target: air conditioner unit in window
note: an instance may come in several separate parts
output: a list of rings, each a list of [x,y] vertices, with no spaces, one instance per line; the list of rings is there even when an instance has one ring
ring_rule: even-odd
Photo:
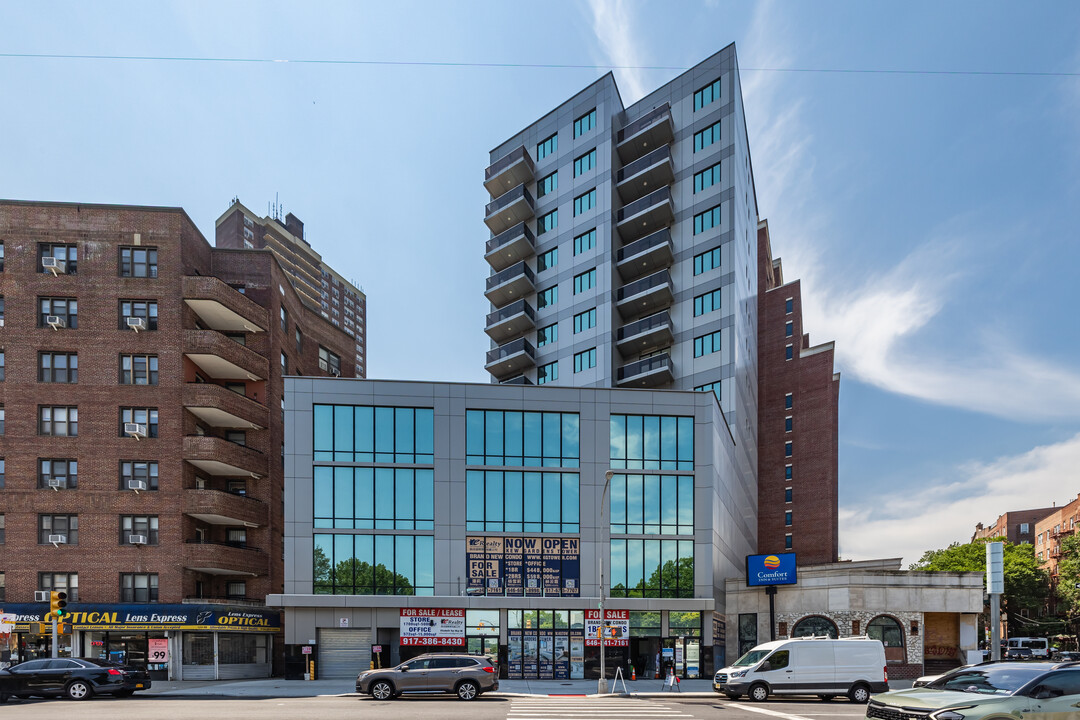
[[[59,316],[49,315],[46,318],[46,324],[53,328],[55,330],[66,327],[66,319]]]
[[[34,602],[49,602],[51,598],[51,594],[50,591],[34,591]]]
[[[333,377],[339,377],[342,375],[341,374],[340,370],[336,369],[331,369],[329,374]]]
[[[135,491],[136,493],[147,490],[147,483],[142,480],[128,480],[127,485],[128,489]]]
[[[54,545],[63,544],[67,543],[67,535],[48,535],[48,541]]]
[[[145,319],[140,317],[127,317],[126,320],[127,327],[137,332],[141,330],[147,330]]]
[[[49,478],[47,481],[47,486],[55,490],[67,487],[67,482],[66,478]]]
[[[147,437],[147,429],[146,425],[135,423],[124,423],[124,433],[129,436],[138,439]]]
[[[64,260],[52,257],[42,257],[42,265],[44,269],[50,272],[55,276],[61,273],[66,273],[66,261]]]
[[[143,535],[135,535],[133,534],[128,536],[128,540],[129,544],[136,545],[143,545],[147,544],[147,536]]]

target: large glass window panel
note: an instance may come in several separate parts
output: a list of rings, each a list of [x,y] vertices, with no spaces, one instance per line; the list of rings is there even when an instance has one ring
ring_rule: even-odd
[[[395,433],[394,437],[395,449],[395,462],[402,463],[412,463],[415,453],[415,438],[414,411],[410,408],[395,408]]]
[[[482,531],[484,518],[484,475],[482,471],[471,470],[466,472],[466,529],[470,531]]]
[[[395,595],[414,595],[415,574],[414,569],[415,559],[414,536],[400,536],[395,538],[395,564],[394,568],[395,580]]]
[[[542,489],[540,473],[524,473],[523,479],[524,509],[524,532],[540,532],[542,516]]]
[[[408,469],[397,469],[395,477],[395,505],[394,516],[396,529],[414,529],[414,514],[415,504],[413,471]]]
[[[661,418],[658,416],[645,416],[643,419],[643,427],[642,431],[643,441],[643,469],[660,469],[660,422]]]
[[[356,510],[354,527],[361,529],[374,529],[375,512],[374,479],[374,470],[370,468],[353,468],[355,506]]]
[[[561,477],[555,473],[546,473],[543,477],[543,532],[561,532]]]
[[[548,467],[558,467],[561,463],[561,418],[559,413],[543,413],[543,466]]]
[[[523,416],[523,434],[525,461],[526,466],[537,466],[541,465],[542,443],[542,423],[541,414],[536,412],[525,412]]]
[[[415,536],[416,573],[416,595],[434,595],[434,573],[433,536]]]
[[[372,462],[374,458],[374,407],[357,407],[354,414],[355,436],[355,448],[356,454],[355,461],[362,462]]]
[[[565,527],[571,527],[579,524],[580,511],[579,500],[579,476],[574,474],[564,473],[562,477],[562,521]]]
[[[627,597],[643,597],[644,573],[644,540],[628,539],[626,543],[626,557]]]
[[[376,595],[383,595],[394,594],[394,589],[397,585],[393,577],[394,559],[394,545],[395,537],[391,535],[378,535],[374,536],[375,544],[375,575],[374,582]]]
[[[331,594],[333,589],[332,567],[333,563],[333,554],[332,535],[322,534],[316,534],[314,538],[313,571],[313,593],[318,594]]]
[[[612,415],[610,419],[610,433],[611,467],[623,469],[661,469],[690,471],[694,469],[693,446],[693,417]]]
[[[661,484],[660,499],[660,518],[661,524],[660,533],[666,535],[677,534],[678,512],[678,482],[679,478],[672,476],[663,476],[659,479]]]
[[[502,531],[504,514],[503,495],[503,472],[487,472],[485,488],[486,496],[486,506],[485,531]]]
[[[362,571],[355,580],[354,589],[356,594],[373,594],[375,590],[374,580],[375,570],[373,563],[374,559],[374,536],[370,535],[355,536],[355,555],[362,565],[360,567]]]
[[[415,433],[416,437],[415,446],[416,458],[413,462],[422,463],[433,463],[434,449],[433,408],[419,408],[414,411],[415,415]]]
[[[394,408],[388,407],[375,407],[375,463],[389,463],[394,462]]]
[[[612,597],[627,597],[626,545],[627,539],[612,539],[610,544],[611,550],[610,593]]]
[[[675,469],[682,470],[694,470],[694,423],[692,417],[680,417],[678,420],[678,463]]]
[[[626,480],[627,476],[623,474],[617,474],[611,479],[610,494],[610,502],[611,534],[626,534]]]
[[[661,497],[660,492],[661,476],[650,475],[643,478],[643,521],[644,525],[643,532],[647,534],[659,534],[661,530],[660,525]]]
[[[561,452],[562,458],[580,458],[580,419],[578,414],[563,413],[562,418]]]
[[[393,529],[394,509],[394,468],[375,468],[374,473],[375,499],[375,529]]]
[[[334,559],[335,579],[334,594],[352,594],[357,564],[353,552],[353,535],[342,534],[334,536]]]
[[[644,572],[643,576],[645,580],[644,597],[661,597],[662,587],[663,587],[662,570],[660,559],[661,551],[660,544],[654,541],[643,541],[644,567]]]
[[[314,489],[313,512],[314,528],[327,528],[333,526],[334,499],[333,490],[333,469],[326,467],[315,467],[314,472]]]
[[[503,420],[504,414],[500,412],[485,412],[485,457],[484,464],[502,465],[503,433]]]
[[[523,502],[522,473],[514,472],[507,472],[504,478],[505,500],[505,532],[523,532],[523,517],[524,507]]]
[[[334,468],[334,528],[352,529],[355,515],[353,478],[352,468]]]
[[[627,454],[626,459],[627,463],[625,467],[637,469],[642,468],[644,445],[642,430],[644,418],[641,416],[628,416],[626,419],[627,435],[626,440]]]
[[[351,462],[353,458],[353,408],[349,406],[335,406],[334,411],[334,460],[338,461]]]
[[[694,523],[694,478],[691,476],[680,476],[678,479],[679,490],[678,491],[678,534],[685,534],[692,535]]]
[[[522,412],[505,412],[504,417],[504,464],[514,466],[521,466],[524,460],[523,447],[524,439],[522,434],[523,422]]]
[[[467,463],[472,464],[481,464],[476,458],[483,458],[485,439],[484,430],[485,412],[476,410],[466,410],[466,445]]]
[[[694,560],[693,541],[678,541],[678,552],[679,556],[678,567],[678,573],[677,597],[686,598],[691,598],[694,594]]]
[[[643,475],[629,475],[627,479],[627,533],[632,534],[640,534],[644,532],[643,525]]]
[[[416,529],[433,529],[433,478],[434,472],[430,469],[416,469],[415,474],[416,527]]]
[[[577,467],[579,463],[579,422],[577,414],[503,411],[468,411],[466,429],[467,463],[473,465],[481,464],[507,466]]]
[[[626,415],[612,415],[610,418],[610,456],[612,463],[612,467],[622,468],[626,467],[625,460],[627,456],[626,441]]]

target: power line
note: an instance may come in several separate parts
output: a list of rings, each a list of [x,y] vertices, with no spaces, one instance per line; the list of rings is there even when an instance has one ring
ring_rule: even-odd
[[[691,69],[685,66],[641,65],[623,65],[487,62],[425,61],[367,60],[302,58],[255,58],[233,57],[179,56],[75,54],[42,53],[0,53],[0,58],[23,59],[84,60],[235,63],[240,64],[302,64],[327,65],[445,67],[481,68],[626,70],[683,71]],[[741,67],[740,72],[913,75],[1014,77],[1080,77],[1080,72],[1032,71],[940,70],[834,68],[763,68]]]

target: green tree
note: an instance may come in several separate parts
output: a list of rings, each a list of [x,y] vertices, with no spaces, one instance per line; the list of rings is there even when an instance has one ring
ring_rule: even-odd
[[[1056,587],[1056,593],[1063,618],[1067,623],[1071,630],[1075,635],[1080,624],[1080,590],[1076,586],[1080,581],[1080,536],[1074,533],[1060,542],[1061,555],[1058,566],[1058,581]]]

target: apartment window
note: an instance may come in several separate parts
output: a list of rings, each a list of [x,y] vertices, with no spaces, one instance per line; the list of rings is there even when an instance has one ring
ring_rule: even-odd
[[[538,180],[537,185],[537,197],[538,199],[556,190],[558,186],[558,172],[556,171]]]
[[[793,480],[793,471],[791,465],[785,465],[785,480]]]
[[[59,488],[78,488],[78,461],[73,459],[38,458],[38,488],[51,488],[50,480],[59,481]]]
[[[246,528],[228,528],[226,531],[226,544],[227,544],[237,547],[246,547]]]
[[[5,423],[5,411],[4,407],[2,403],[0,403],[0,435],[4,435]]]
[[[695,112],[710,104],[721,97],[721,79],[719,78],[708,85],[696,91],[693,97]]]
[[[158,545],[158,516],[130,516],[126,515],[120,517],[120,537],[119,541],[121,545],[131,544],[131,535],[146,537],[146,544]]]
[[[119,433],[122,438],[127,436],[124,430],[125,424],[134,423],[145,426],[147,437],[154,438],[158,436],[158,408],[120,408],[120,416]]]
[[[785,488],[785,502],[790,504],[793,500],[793,492],[792,488]]]
[[[246,446],[246,430],[226,430],[225,435],[226,440],[235,444]]]
[[[574,199],[574,215],[575,217],[593,208],[596,203],[596,190],[594,189],[579,196]]]
[[[595,327],[596,323],[596,309],[594,308],[575,315],[574,314],[573,321],[574,333],[576,334],[588,329]]]
[[[695,391],[704,392],[710,391],[714,393],[718,403],[721,403],[721,383],[719,382],[708,383],[694,388]]]
[[[574,238],[574,256],[578,255],[595,247],[596,235],[595,228],[585,233],[579,235]]]
[[[699,316],[721,309],[721,290],[719,288],[698,296],[694,298],[694,316]]]
[[[558,286],[555,285],[537,293],[537,309],[541,309],[556,304],[558,299]]]
[[[285,331],[287,330],[288,318],[288,314],[284,306],[281,306],[279,310],[281,330]]]
[[[577,467],[580,459],[580,419],[576,413],[505,411],[496,410],[466,410],[466,463],[472,465],[546,467]]]
[[[558,379],[558,362],[557,361],[537,367],[537,384],[541,385]]]
[[[793,428],[793,417],[789,416],[785,418],[785,432],[792,432]]]
[[[4,514],[0,513],[0,544],[4,544],[6,541],[6,523]],[[3,588],[3,574],[0,572],[0,592]],[[0,599],[4,599],[1,593],[0,595]]]
[[[78,314],[78,304],[76,298],[63,298],[39,297],[39,308],[38,327],[58,327],[77,328]],[[59,318],[60,323],[51,325],[50,318]]]
[[[1020,523],[1019,526],[1019,534],[1029,534],[1030,531],[1028,523]]]
[[[793,298],[788,298],[785,302],[785,313],[790,315],[793,311]]]
[[[792,527],[792,511],[785,511],[785,527]]]
[[[790,458],[793,454],[793,443],[790,441],[784,443],[784,451],[785,457]]]
[[[297,354],[300,355],[302,354],[302,335],[299,327],[295,327],[295,345]]]
[[[693,218],[694,224],[694,235],[702,233],[721,224],[722,220],[720,204],[701,213],[695,214]]]
[[[0,327],[4,326],[4,296],[0,295]]]
[[[0,489],[5,487],[6,466],[6,462],[5,458],[0,457]]]
[[[326,348],[320,346],[319,351],[319,365],[320,369],[334,376],[340,376],[341,372],[341,362],[340,357]]]
[[[720,246],[712,249],[693,257],[694,265],[694,276],[698,275],[721,266]]]
[[[574,293],[575,295],[593,288],[596,283],[596,268],[575,276],[573,280]]]
[[[628,469],[692,471],[694,467],[693,417],[641,415],[610,415],[610,467],[617,469]]]
[[[722,331],[718,330],[696,338],[694,340],[694,357],[699,357],[717,352],[721,349],[721,337]]]
[[[577,177],[593,169],[596,165],[597,154],[595,148],[574,159],[573,170],[574,177]]]
[[[541,347],[556,342],[558,338],[558,325],[557,323],[538,329],[537,332],[537,347]]]
[[[40,352],[38,356],[38,381],[52,383],[76,383],[78,379],[78,359],[76,353],[53,352]]]
[[[702,171],[695,173],[693,177],[693,193],[700,192],[720,182],[721,178],[721,163],[717,163]]]
[[[574,129],[573,136],[576,138],[588,132],[595,127],[596,121],[596,110],[595,108],[574,121]]]
[[[785,337],[793,337],[793,322],[789,321],[785,325]]]
[[[158,573],[122,573],[120,577],[120,602],[133,603],[149,603],[158,601]]]
[[[553,248],[537,257],[537,271],[540,272],[550,269],[556,266],[558,261],[558,248]]]
[[[77,602],[79,598],[78,595],[78,573],[66,573],[44,572],[39,574],[39,589],[49,592],[54,591],[64,591],[68,593],[68,602]]]
[[[558,225],[558,208],[548,213],[538,217],[537,220],[537,235],[541,235],[551,230],[555,229]]]
[[[793,394],[788,392],[785,396],[785,409],[793,409]]]
[[[63,262],[63,270],[58,268],[58,272],[69,274],[76,274],[77,270],[77,250],[75,245],[71,244],[44,244],[39,244],[39,272],[46,273],[52,273],[51,269],[45,267],[41,259],[48,258],[52,258]]]
[[[157,248],[149,247],[130,247],[120,246],[120,277],[157,278],[157,271],[158,253]]]
[[[144,330],[156,330],[158,326],[158,305],[156,301],[150,300],[121,300],[119,304],[120,308],[119,326],[121,330],[133,329],[128,323],[128,318],[136,318],[143,319]]]
[[[3,272],[4,268],[4,241],[0,241],[0,272]]]
[[[137,481],[145,482],[146,490],[158,490],[158,462],[154,461],[132,460],[121,460],[119,474],[120,490],[131,490],[131,483]]]
[[[694,134],[693,139],[694,152],[702,150],[721,140],[721,122],[718,121],[712,125]]]
[[[226,583],[226,594],[229,599],[244,599],[246,596],[246,581],[234,581]]]
[[[39,544],[50,544],[49,536],[61,535],[66,537],[66,544],[78,544],[78,515],[38,515]]]
[[[158,385],[158,357],[154,355],[120,355],[120,384],[129,385]]]
[[[789,550],[793,548],[793,542],[791,534],[785,534],[785,549],[789,549]]]
[[[78,436],[78,406],[39,406],[39,421],[38,434],[49,436]]]
[[[434,470],[421,468],[372,468],[316,467],[314,471],[314,527],[344,529],[431,530],[434,525],[433,494]]]
[[[785,350],[785,360],[789,360],[793,359],[793,345],[787,344]]]
[[[556,133],[537,144],[536,157],[538,161],[556,152],[558,148],[558,134]]]
[[[574,372],[577,373],[596,366],[596,348],[577,353],[573,356]]]
[[[579,477],[578,473],[468,470],[466,474],[466,531],[512,532],[554,532],[577,533],[580,529],[579,506]]]

